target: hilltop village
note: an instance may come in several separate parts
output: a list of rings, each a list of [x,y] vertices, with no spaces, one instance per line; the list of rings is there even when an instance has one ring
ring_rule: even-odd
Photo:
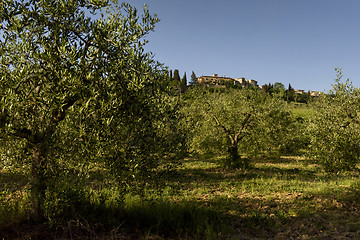
[[[257,81],[256,81],[252,79],[245,80],[245,78],[237,78],[223,77],[219,77],[218,74],[214,74],[211,76],[202,76],[197,79],[198,83],[198,84],[203,85],[209,87],[226,87],[226,85],[232,85],[244,87],[250,86],[251,87],[259,87]]]
[[[197,78],[197,83],[204,86],[214,88],[224,88],[228,86],[249,87],[257,87],[260,89],[266,88],[266,85],[260,86],[259,86],[257,81],[252,79],[245,79],[244,77],[238,78],[223,77],[219,77],[218,74],[214,74],[211,76],[202,76]],[[321,92],[317,91],[309,91],[306,93],[313,97],[317,97],[320,96]],[[304,94],[306,94],[305,90],[295,89],[294,88],[294,93],[299,95]]]

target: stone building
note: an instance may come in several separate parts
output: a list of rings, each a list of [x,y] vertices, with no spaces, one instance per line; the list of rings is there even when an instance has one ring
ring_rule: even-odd
[[[302,90],[296,89],[294,90],[295,94],[305,94],[305,90]]]
[[[309,91],[311,96],[314,97],[319,97],[322,93],[323,92],[317,91]]]
[[[255,87],[259,87],[257,81],[256,81],[252,79],[245,80],[245,78],[237,78],[223,77],[219,77],[218,74],[214,74],[211,76],[202,76],[197,79],[199,84],[202,85],[209,87],[216,87],[223,86],[231,84],[232,85],[245,87],[248,86]]]

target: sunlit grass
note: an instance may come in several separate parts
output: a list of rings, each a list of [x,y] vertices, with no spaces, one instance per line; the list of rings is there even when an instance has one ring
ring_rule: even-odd
[[[287,105],[289,109],[294,115],[295,116],[305,118],[305,119],[311,117],[314,113],[315,115],[316,111],[311,104],[309,104],[290,102],[292,103],[288,103],[288,105]]]
[[[229,238],[251,239],[256,238],[265,239],[278,237],[279,239],[300,238],[304,239],[323,238],[333,235],[340,238],[346,236],[353,238],[360,238],[360,213],[359,209],[360,189],[360,177],[358,171],[351,171],[334,174],[327,173],[316,163],[303,157],[295,156],[284,156],[274,159],[257,159],[249,170],[226,170],[220,167],[222,157],[215,157],[209,156],[193,156],[185,159],[175,172],[160,181],[162,188],[154,188],[150,183],[141,194],[131,193],[122,198],[114,183],[107,179],[107,173],[98,168],[94,168],[85,184],[88,188],[83,193],[88,196],[84,204],[80,201],[80,207],[86,206],[97,210],[90,217],[101,217],[100,221],[108,221],[112,223],[121,223],[123,231],[132,231],[133,227],[141,229],[140,235],[162,236],[168,238],[179,236],[189,236],[208,239]],[[0,218],[3,224],[8,220],[23,216],[28,209],[28,202],[26,177],[19,173],[2,171]],[[119,215],[123,219],[116,219]]]
[[[181,174],[168,183],[168,187],[177,189],[167,196],[176,200],[185,199],[199,202],[205,206],[222,211],[230,217],[236,219],[246,219],[246,226],[252,228],[259,226],[272,226],[267,230],[272,234],[288,224],[295,222],[302,224],[311,216],[321,222],[325,218],[331,219],[333,215],[338,215],[342,212],[346,215],[353,208],[357,208],[359,201],[355,198],[360,195],[356,190],[359,185],[360,179],[357,171],[334,174],[328,174],[317,164],[303,157],[297,157],[288,156],[273,160],[260,159],[253,163],[252,168],[246,171],[236,170],[225,170],[219,167],[221,158],[190,158],[185,160]],[[360,223],[355,221],[350,228],[354,230],[354,224],[360,228]],[[334,222],[334,228],[341,227],[340,222]],[[245,227],[234,224],[234,229]],[[320,229],[316,234],[322,237]],[[291,231],[286,234],[291,235]]]

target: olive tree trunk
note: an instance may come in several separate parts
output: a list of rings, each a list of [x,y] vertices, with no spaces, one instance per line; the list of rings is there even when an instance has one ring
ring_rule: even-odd
[[[41,221],[45,218],[44,213],[44,204],[46,196],[47,183],[46,174],[47,167],[45,155],[45,151],[44,144],[37,144],[32,147],[31,166],[31,211],[33,215],[33,219],[36,221]]]

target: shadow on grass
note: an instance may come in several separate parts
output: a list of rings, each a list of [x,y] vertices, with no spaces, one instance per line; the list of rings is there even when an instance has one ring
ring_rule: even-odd
[[[170,202],[166,200],[159,199],[155,200],[142,200],[138,197],[129,197],[122,202],[116,203],[110,205],[102,203],[95,199],[90,200],[87,195],[83,193],[81,199],[73,200],[66,205],[54,205],[52,209],[56,214],[48,212],[47,214],[53,216],[47,220],[49,221],[42,224],[36,224],[25,219],[20,219],[16,222],[0,226],[0,239],[115,239],[145,239],[150,236],[157,236],[153,239],[221,239],[222,232],[229,232],[227,216],[216,210],[205,207],[198,203],[193,201]],[[71,214],[69,214],[68,208],[72,209]],[[71,208],[76,204],[76,208]]]
[[[288,157],[289,158],[273,159],[259,159],[253,163],[252,167],[245,171],[241,170],[233,170],[221,168],[219,160],[212,157],[208,159],[202,156],[199,158],[193,158],[185,160],[185,164],[192,166],[182,169],[178,169],[176,174],[168,178],[169,182],[180,182],[184,184],[188,183],[199,182],[217,183],[224,180],[237,182],[240,181],[258,179],[265,179],[284,178],[288,180],[295,180],[311,182],[318,181],[340,180],[346,178],[360,176],[358,171],[347,172],[340,174],[330,174],[323,171],[314,161],[301,159],[301,160]],[[307,168],[308,165],[312,165],[316,167]]]
[[[236,197],[216,196],[205,201],[206,206],[227,214],[230,220],[233,231],[231,239],[276,239],[283,239],[328,239],[331,235],[332,239],[360,239],[360,204],[352,201],[359,196],[359,191],[350,191],[344,194],[349,198],[334,198],[334,196],[320,195],[315,196],[303,194],[285,194],[276,198],[258,197],[249,196],[240,198]]]
[[[181,187],[185,189],[193,182],[205,183],[210,186],[215,187],[215,194],[206,192],[207,196],[196,200],[187,199],[176,202],[162,199],[149,200],[145,201],[138,197],[115,198],[113,191],[106,194],[95,194],[93,189],[69,189],[60,191],[48,200],[48,215],[53,220],[41,226],[33,226],[29,223],[24,222],[0,228],[0,239],[38,239],[42,238],[53,239],[144,239],[148,238],[159,239],[220,239],[224,238],[241,239],[270,239],[274,238],[285,239],[295,238],[310,239],[314,236],[324,239],[332,235],[332,231],[343,232],[348,232],[350,238],[359,239],[360,217],[359,204],[351,202],[360,197],[359,186],[354,185],[354,189],[335,197],[332,192],[322,191],[316,195],[284,191],[275,196],[259,193],[240,196],[239,192],[228,196],[219,185],[223,182],[240,182],[248,180],[262,179],[266,181],[270,179],[277,178],[288,180],[311,181],[339,179],[353,177],[358,177],[355,172],[349,172],[343,175],[326,175],[316,169],[307,168],[302,165],[302,160],[288,158],[279,160],[259,159],[253,168],[247,171],[233,170],[224,170],[217,165],[219,159],[194,158],[185,160],[186,166],[164,180],[169,182],[169,187],[174,183],[181,183]],[[22,175],[4,175],[0,177],[5,180],[22,186]],[[100,184],[105,179],[100,171],[95,171],[89,179]],[[313,235],[300,235],[309,232]],[[289,164],[284,167],[280,164]]]
[[[320,239],[326,239],[331,236],[335,239],[339,237],[347,237],[351,239],[359,239],[360,220],[360,212],[343,205],[331,208],[327,207],[320,209],[315,206],[317,199],[302,195],[291,195],[287,198],[271,199],[250,197],[246,198],[219,196],[203,201],[189,201],[171,202],[161,199],[143,201],[140,197],[129,196],[122,203],[102,204],[95,199],[86,198],[86,194],[79,194],[79,197],[84,196],[71,214],[67,216],[57,215],[57,224],[49,222],[39,225],[24,221],[14,224],[0,227],[0,239],[272,239],[276,238],[283,239],[310,239],[316,237]]]

